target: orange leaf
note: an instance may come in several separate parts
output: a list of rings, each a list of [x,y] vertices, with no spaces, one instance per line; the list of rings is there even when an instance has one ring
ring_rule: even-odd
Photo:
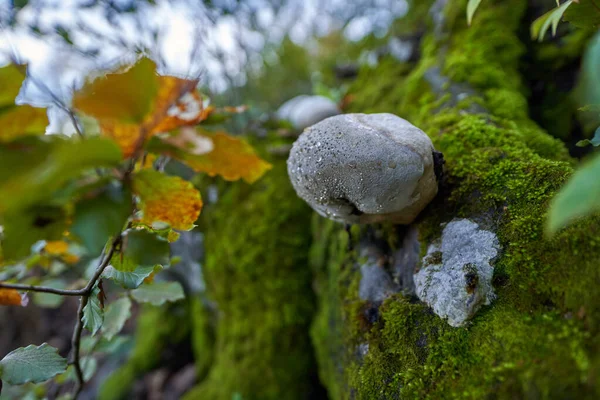
[[[145,169],[135,174],[133,181],[134,192],[139,196],[141,209],[143,213],[142,222],[150,226],[159,221],[169,224],[173,229],[188,230],[192,229],[203,205],[200,194],[191,183],[175,176],[168,176],[151,169]]]
[[[4,289],[0,288],[0,305],[4,305],[27,306],[27,299],[24,295],[23,298],[20,293],[13,289]]]
[[[214,109],[212,106],[204,107],[203,101],[197,90],[186,94],[176,102],[176,104],[168,110],[167,114],[163,120],[153,127],[153,133],[169,132],[180,127],[197,125],[206,119]]]
[[[124,124],[112,120],[108,121],[101,121],[100,124],[102,134],[114,140],[122,150],[124,158],[128,158],[135,154],[136,149],[140,147],[141,143],[141,130],[139,126],[134,124]]]
[[[199,135],[200,137],[211,140],[213,147],[212,151],[201,155],[183,155],[183,161],[193,169],[198,172],[205,172],[212,176],[219,175],[228,180],[233,181],[241,178],[249,183],[253,183],[273,167],[269,163],[261,159],[254,151],[250,144],[241,139],[230,136],[223,132],[218,133],[209,135]]]
[[[188,95],[190,95],[192,103],[197,94],[194,90],[199,80],[187,80],[169,76],[158,76],[159,87],[159,91],[154,104],[153,111],[145,121],[145,125],[149,131],[160,132],[166,131],[157,129],[164,119],[168,117],[172,112],[188,102]],[[202,104],[200,98],[200,106]]]

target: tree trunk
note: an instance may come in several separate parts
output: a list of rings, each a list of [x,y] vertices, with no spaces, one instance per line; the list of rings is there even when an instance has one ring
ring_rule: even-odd
[[[401,116],[425,131],[445,158],[445,176],[437,197],[411,227],[377,226],[353,227],[348,234],[342,226],[315,216],[311,260],[317,281],[318,310],[311,332],[317,352],[320,376],[332,399],[463,398],[599,398],[599,370],[600,283],[600,231],[597,217],[584,220],[550,240],[542,232],[549,200],[572,172],[573,164],[563,144],[543,131],[528,115],[526,82],[519,68],[526,49],[529,22],[523,18],[528,4],[523,0],[482,1],[471,27],[466,26],[465,1],[414,1],[405,27],[428,32],[421,39],[419,62],[410,66],[388,58],[374,68],[362,71],[350,91],[353,97],[352,112],[389,112]],[[486,261],[494,268],[486,305],[481,301],[473,319],[460,322],[444,312],[458,299],[430,293],[452,284],[426,273],[428,268],[448,267],[443,258],[456,251],[465,272],[461,287],[453,287],[455,296],[461,289],[468,295],[482,289],[484,277],[470,272],[469,256],[476,265],[490,248],[495,249]],[[421,276],[421,288],[411,280]],[[468,236],[475,228],[481,236]]]
[[[215,332],[214,360],[205,379],[187,395],[186,399],[242,400],[318,399],[325,393],[318,380],[316,363],[308,329],[315,310],[315,298],[311,287],[312,275],[307,265],[310,242],[310,208],[296,197],[287,176],[285,162],[280,159],[274,161],[274,168],[263,178],[252,186],[240,182],[222,186],[216,204],[205,208],[200,228],[205,232],[206,259],[203,268],[207,285],[208,298],[215,303],[217,320]]]

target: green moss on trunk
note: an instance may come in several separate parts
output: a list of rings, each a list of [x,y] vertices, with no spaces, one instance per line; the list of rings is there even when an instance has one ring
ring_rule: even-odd
[[[313,392],[315,364],[308,331],[314,309],[314,298],[311,287],[311,272],[307,266],[307,256],[310,243],[310,212],[307,206],[297,198],[288,180],[285,162],[277,161],[272,171],[252,186],[241,183],[230,184],[221,195],[216,205],[206,209],[201,228],[206,234],[206,258],[204,269],[210,299],[216,303],[218,318],[216,333],[215,359],[205,380],[187,395],[187,399],[231,400],[237,392],[244,400],[259,399],[307,399]]]
[[[345,249],[343,228],[319,219],[315,230],[320,238],[313,246],[313,266],[318,271],[319,311],[312,333],[318,351],[321,373],[332,399],[493,398],[599,398],[600,390],[598,379],[600,363],[600,295],[597,289],[600,278],[600,223],[591,218],[570,228],[551,240],[543,236],[543,224],[549,200],[572,172],[573,163],[563,145],[528,119],[526,92],[518,67],[525,48],[517,36],[526,4],[521,0],[483,1],[471,28],[467,28],[464,10],[467,1],[449,1],[445,9],[442,33],[424,37],[422,58],[408,75],[404,66],[388,60],[372,70],[363,71],[351,91],[356,96],[352,112],[392,112],[411,121],[428,133],[437,149],[445,154],[448,182],[442,193],[423,213],[417,224],[423,249],[441,234],[440,224],[457,217],[470,218],[497,233],[504,250],[496,264],[494,285],[499,298],[490,306],[480,311],[466,328],[452,328],[419,302],[397,295],[387,299],[378,309],[377,318],[364,318],[371,305],[359,301],[355,283],[360,279],[356,254]],[[453,91],[468,93],[466,99]],[[440,77],[445,84],[435,86]],[[398,238],[389,236],[390,245]]]

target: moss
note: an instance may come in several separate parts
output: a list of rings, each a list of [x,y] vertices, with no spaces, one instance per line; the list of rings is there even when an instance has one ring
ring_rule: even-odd
[[[137,321],[137,328],[134,340],[134,347],[125,363],[111,374],[101,385],[97,399],[104,400],[128,399],[131,388],[137,377],[157,366],[160,361],[163,350],[171,344],[176,344],[184,340],[190,331],[186,310],[179,304],[157,307],[147,306],[142,309]]]
[[[190,306],[190,316],[192,325],[191,330],[191,342],[194,353],[194,360],[197,372],[196,376],[198,381],[202,381],[206,377],[214,358],[214,352],[215,336],[214,327],[212,322],[215,317],[214,313],[210,310],[205,300],[199,296],[189,298]]]
[[[448,2],[445,25],[452,33],[438,40],[431,35],[423,41],[423,59],[408,75],[389,62],[361,74],[351,90],[356,99],[352,112],[392,112],[408,119],[429,133],[436,148],[445,155],[447,181],[437,199],[425,210],[417,223],[423,248],[440,235],[440,224],[456,217],[468,217],[497,232],[503,251],[496,264],[494,283],[499,300],[484,309],[464,328],[451,328],[424,305],[398,295],[386,300],[373,318],[365,320],[365,311],[374,306],[357,300],[356,285],[360,275],[354,265],[357,255],[347,249],[357,245],[356,237],[342,250],[340,239],[345,231],[319,222],[318,263],[328,272],[317,276],[321,289],[319,314],[313,330],[321,368],[329,372],[321,373],[332,399],[461,398],[537,398],[597,398],[600,394],[597,379],[600,366],[600,298],[597,289],[600,273],[597,263],[600,253],[600,224],[596,218],[583,221],[550,240],[542,234],[548,202],[574,169],[564,146],[528,119],[526,93],[518,67],[524,48],[517,35],[525,2],[514,0],[482,2],[472,27],[468,29],[464,20],[465,1]],[[486,114],[465,113],[469,103],[451,101],[443,92],[456,83],[467,84],[475,91],[472,101],[485,107]],[[435,64],[452,83],[440,92],[429,84],[426,75]],[[400,78],[383,95],[375,96],[388,82],[390,73]],[[335,243],[334,249],[324,250],[322,243]],[[329,347],[334,340],[343,341],[335,345],[336,353]],[[368,353],[357,351],[368,343]]]
[[[205,380],[187,395],[187,399],[231,399],[236,392],[244,399],[297,399],[308,398],[315,388],[312,373],[315,369],[308,329],[314,308],[314,299],[311,288],[311,270],[306,266],[310,237],[310,212],[307,206],[297,198],[289,182],[284,162],[276,161],[273,170],[252,186],[240,182],[226,186],[215,206],[206,209],[200,227],[206,234],[205,242],[207,250],[204,271],[209,298],[216,304],[218,317],[216,328],[215,358]]]
[[[313,243],[311,247],[310,262],[315,275],[315,292],[319,298],[318,311],[311,328],[311,337],[315,347],[320,381],[326,386],[330,398],[338,400],[347,389],[342,385],[344,374],[344,366],[346,362],[344,350],[341,300],[344,296],[338,291],[345,286],[340,281],[347,260],[351,259],[352,255],[348,253],[348,236],[346,232],[338,229],[340,225],[330,220],[323,219],[313,214]]]

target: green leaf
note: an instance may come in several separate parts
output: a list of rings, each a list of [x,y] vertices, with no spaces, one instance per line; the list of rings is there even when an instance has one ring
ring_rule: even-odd
[[[101,293],[100,289],[96,287],[89,298],[87,303],[83,311],[83,316],[82,320],[85,328],[89,330],[94,336],[101,327],[103,323],[104,317],[104,313],[99,297]]]
[[[89,381],[93,376],[97,370],[98,364],[97,359],[93,357],[89,356],[81,357],[80,364],[82,368],[82,369],[84,381]]]
[[[573,93],[575,99],[578,105],[584,106],[582,111],[589,111],[586,113],[579,113],[578,116],[583,127],[585,134],[597,128],[600,123],[598,104],[600,104],[600,70],[597,65],[600,65],[600,32],[597,32],[589,41],[583,56],[579,73],[577,85]]]
[[[126,297],[123,297],[108,305],[105,311],[104,322],[102,329],[103,336],[108,340],[110,340],[121,331],[125,323],[131,316],[131,310],[132,304],[130,299]]]
[[[121,122],[136,123],[142,122],[145,116],[150,112],[154,99],[158,93],[159,83],[156,73],[156,64],[149,59],[144,58],[124,73],[119,71],[97,79],[90,83],[86,84],[82,90],[75,94],[73,101],[74,107],[87,114],[99,119],[113,119]]]
[[[586,139],[578,141],[576,144],[579,147],[584,147],[588,145],[591,145],[595,147],[600,146],[600,128],[599,126],[596,130],[592,139]]]
[[[469,26],[471,25],[474,14],[481,2],[481,0],[469,0],[466,11],[467,15],[467,21]]]
[[[173,302],[184,298],[185,296],[182,286],[177,282],[158,282],[151,284],[145,284],[136,289],[131,292],[132,297],[137,301],[141,303],[149,303],[156,306],[160,306],[166,302]]]
[[[4,228],[3,237],[1,244],[3,252],[3,256],[6,261],[10,260],[15,261],[25,258],[31,254],[31,247],[40,240],[58,240],[62,238],[67,226],[67,213],[63,207],[48,205],[40,205],[17,211],[0,217],[0,222]]]
[[[24,348],[19,348],[6,355],[0,362],[0,379],[12,385],[18,385],[30,382],[36,383],[45,381],[66,371],[67,365],[67,360],[60,356],[57,349],[44,343],[38,347],[31,345]]]
[[[553,37],[556,33],[558,24],[563,16],[565,12],[573,2],[573,0],[568,0],[561,5],[552,10],[549,11],[538,18],[532,23],[530,31],[532,38],[539,41],[543,41],[545,34],[551,26]]]
[[[91,353],[92,351],[96,354],[113,354],[123,348],[129,345],[132,340],[131,336],[123,335],[117,335],[110,341],[103,337],[99,340],[90,336],[86,336],[82,338],[81,343],[81,352],[86,353]]]
[[[600,27],[600,4],[595,0],[579,0],[579,2],[574,3],[565,13],[564,20],[567,21],[578,28],[587,29],[596,29]]]
[[[98,363],[95,357],[89,356],[85,356],[80,358],[80,365],[82,370],[84,381],[89,381],[97,371]],[[58,384],[63,384],[69,381],[76,381],[77,379],[76,373],[73,365],[69,365],[66,372],[59,377],[55,379]],[[67,399],[72,400],[72,396]]]
[[[129,272],[123,272],[116,269],[112,266],[108,266],[105,270],[102,277],[112,280],[126,289],[134,289],[139,287],[143,283],[144,279],[151,275],[154,270],[154,267],[142,267],[138,268],[133,271]]]
[[[170,247],[168,242],[156,234],[143,230],[130,230],[124,236],[122,248],[122,253],[114,255],[111,264],[114,268],[123,272],[130,272],[139,267],[152,267],[159,265],[166,267],[170,265]]]
[[[108,240],[116,235],[123,229],[124,225],[132,211],[131,191],[121,186],[109,185],[99,194],[92,198],[86,198],[78,202],[75,207],[75,211],[73,219],[73,224],[70,230],[73,234],[79,238],[84,246],[91,255],[99,255]]]
[[[574,173],[572,177],[553,199],[551,203],[547,223],[547,232],[551,234],[570,223],[577,218],[582,217],[600,210],[600,175],[600,153]]]
[[[95,167],[106,167],[117,166],[121,160],[121,153],[116,144],[109,140],[98,137],[92,137],[82,141],[74,138],[67,140],[56,135],[38,137],[29,137],[8,143],[0,144],[0,214],[11,211],[24,209],[44,199],[48,199],[69,180],[78,177],[85,171]]]

